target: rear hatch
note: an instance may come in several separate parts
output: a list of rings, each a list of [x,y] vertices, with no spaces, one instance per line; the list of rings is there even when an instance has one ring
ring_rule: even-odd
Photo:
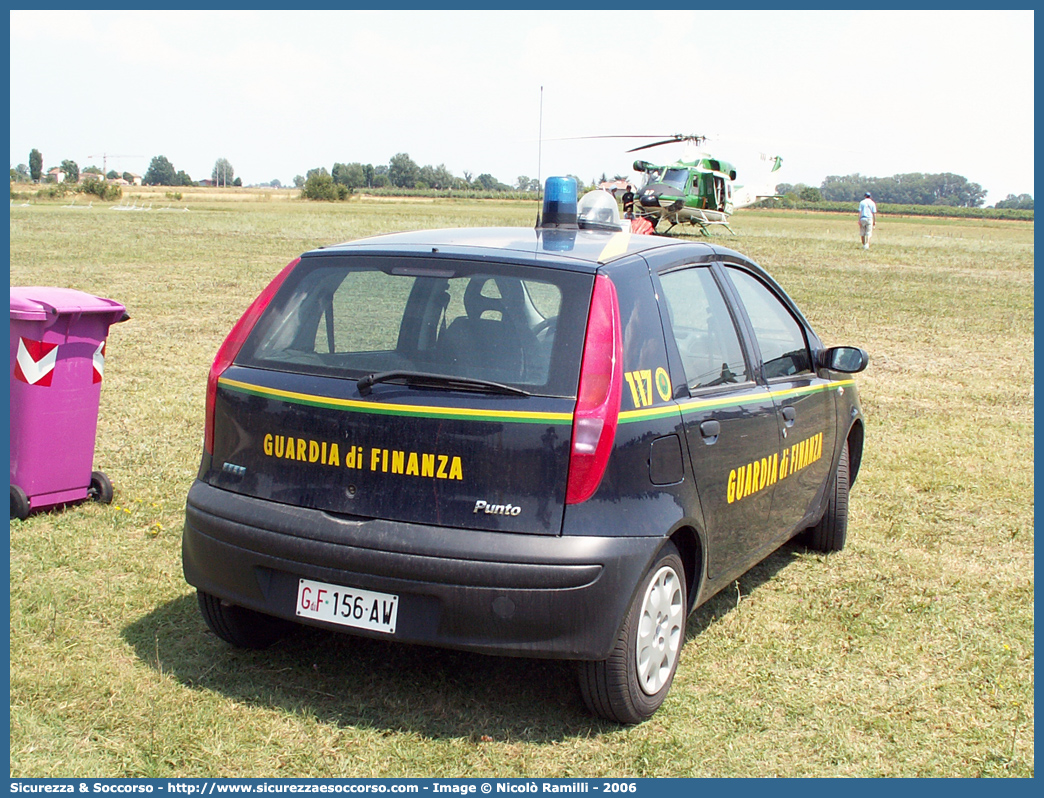
[[[520,263],[495,263],[430,255],[378,256],[350,253],[317,253],[301,259],[262,314],[233,363],[219,378],[214,406],[213,454],[200,477],[214,486],[263,499],[350,516],[457,527],[545,534],[560,533],[569,463],[571,426],[594,274]]]

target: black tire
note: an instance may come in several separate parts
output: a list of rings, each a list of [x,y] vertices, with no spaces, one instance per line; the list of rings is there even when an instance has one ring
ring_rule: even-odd
[[[201,613],[206,624],[212,632],[224,641],[237,648],[252,649],[261,649],[267,647],[286,634],[291,625],[286,621],[245,608],[223,602],[219,598],[198,590],[197,597]]]
[[[667,542],[643,578],[617,638],[616,644],[608,659],[603,661],[584,661],[579,664],[580,689],[585,703],[593,714],[623,724],[635,724],[648,720],[662,704],[672,684],[684,640],[687,611],[685,572],[679,553],[673,543]]]
[[[849,447],[847,439],[843,445],[838,466],[828,488],[828,501],[827,508],[821,521],[806,532],[805,541],[808,548],[820,552],[827,553],[841,551],[846,544],[850,479]]]
[[[114,493],[112,483],[106,475],[100,471],[92,471],[90,484],[88,488],[88,498],[102,504],[109,504],[113,501]]]
[[[24,490],[18,486],[12,484],[10,487],[11,511],[10,517],[24,520],[28,517],[30,510],[30,502],[29,498]]]

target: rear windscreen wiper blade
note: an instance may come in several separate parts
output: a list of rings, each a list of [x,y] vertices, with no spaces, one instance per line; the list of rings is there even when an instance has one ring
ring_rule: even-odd
[[[413,386],[489,392],[523,396],[529,396],[530,393],[522,389],[496,382],[471,378],[412,371],[395,370],[375,373],[362,377],[357,382],[357,388],[361,396],[369,395],[374,384],[381,382],[401,382]]]

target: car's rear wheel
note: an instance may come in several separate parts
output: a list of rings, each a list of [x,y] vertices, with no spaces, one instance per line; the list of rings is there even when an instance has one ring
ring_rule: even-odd
[[[849,447],[847,439],[843,446],[838,466],[828,488],[828,505],[823,517],[818,524],[808,530],[805,537],[807,548],[826,553],[840,551],[845,547],[847,533],[848,507],[850,479]]]
[[[609,720],[627,724],[639,723],[651,717],[665,699],[674,678],[684,637],[687,604],[684,566],[676,547],[669,541],[662,549],[643,579],[609,658],[603,661],[585,661],[580,663],[579,672],[581,693],[586,704],[593,713]]]
[[[219,638],[238,648],[258,649],[267,647],[286,634],[291,625],[286,621],[245,608],[227,603],[216,597],[198,590],[197,597],[202,616],[207,625]]]

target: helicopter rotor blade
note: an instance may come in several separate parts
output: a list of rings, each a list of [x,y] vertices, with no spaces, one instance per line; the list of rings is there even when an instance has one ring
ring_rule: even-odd
[[[631,153],[659,146],[666,144],[677,143],[681,140],[677,139],[667,139],[665,140],[659,141],[643,145],[628,150],[625,152]]]
[[[693,141],[698,146],[707,140],[705,136],[695,135],[683,135],[677,134],[669,138],[643,145],[627,150],[628,154],[642,150],[667,144],[680,143],[686,141]]]
[[[619,135],[606,135],[584,136],[563,137],[550,139],[544,139],[550,141],[566,141],[583,140],[606,139],[629,139],[639,138],[643,139],[658,138],[663,138],[664,134],[655,135],[653,134],[638,134],[630,135],[623,134]],[[686,137],[680,137],[678,140]]]
[[[610,135],[576,136],[544,139],[550,141],[588,140],[599,139],[623,139],[627,138],[658,139],[663,140],[644,146],[657,146],[661,144],[694,141],[700,143],[706,140],[706,136],[690,134],[616,134]]]

